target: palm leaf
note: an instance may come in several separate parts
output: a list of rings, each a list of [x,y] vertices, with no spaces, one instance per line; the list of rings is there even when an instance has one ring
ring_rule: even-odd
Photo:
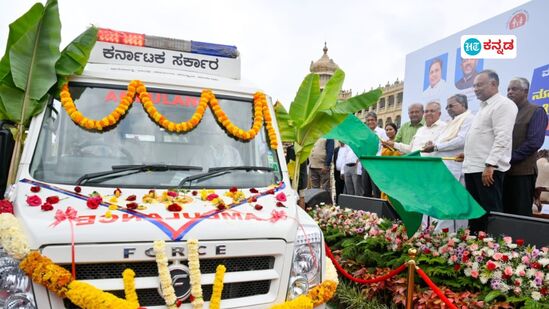
[[[290,117],[283,105],[277,101],[274,107],[275,113],[277,120],[278,128],[280,132],[281,138],[283,142],[294,142],[296,137],[295,132],[295,127],[293,126],[293,122]]]
[[[320,95],[319,78],[318,74],[311,73],[306,76],[301,85],[292,104],[291,104],[289,113],[290,117],[295,123],[296,126],[300,126],[305,120],[311,112],[314,104],[317,100]]]

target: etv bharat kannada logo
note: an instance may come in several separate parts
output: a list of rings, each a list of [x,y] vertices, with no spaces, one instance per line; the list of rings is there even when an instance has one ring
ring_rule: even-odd
[[[508,30],[512,30],[523,26],[527,23],[528,19],[528,15],[527,11],[523,10],[515,11],[507,23]]]
[[[517,50],[517,39],[515,35],[463,35],[461,38],[461,57],[464,59],[512,59],[516,58]]]

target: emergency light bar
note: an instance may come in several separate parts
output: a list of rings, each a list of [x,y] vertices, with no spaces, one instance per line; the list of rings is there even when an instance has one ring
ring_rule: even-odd
[[[214,56],[218,57],[235,58],[239,57],[239,53],[236,46],[218,44],[195,41],[182,40],[135,33],[112,30],[111,29],[99,28],[97,37],[97,41],[111,43],[153,48],[162,49]]]

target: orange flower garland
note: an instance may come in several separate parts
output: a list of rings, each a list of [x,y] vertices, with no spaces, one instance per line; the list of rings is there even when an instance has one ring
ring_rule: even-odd
[[[42,255],[37,251],[31,251],[20,264],[20,268],[35,282],[43,285],[49,290],[55,293],[61,297],[65,297],[65,293],[67,292],[69,283],[73,281],[71,273],[62,267],[58,266],[50,259]]]
[[[259,132],[264,121],[267,130],[271,148],[276,149],[278,144],[265,94],[257,91],[254,95],[254,116],[252,126],[249,130],[243,130],[232,123],[220,106],[215,96],[211,90],[203,90],[197,107],[194,113],[188,121],[177,123],[171,121],[164,117],[155,107],[145,86],[141,81],[133,80],[128,86],[127,92],[113,112],[100,120],[89,119],[81,114],[76,107],[69,92],[68,83],[63,85],[60,94],[62,105],[72,120],[81,127],[91,130],[96,130],[101,131],[106,127],[111,126],[119,122],[121,117],[124,115],[133,103],[136,94],[138,95],[144,109],[153,121],[170,132],[175,132],[179,133],[191,131],[200,123],[206,110],[209,106],[219,124],[232,136],[244,141],[248,141],[254,138]]]

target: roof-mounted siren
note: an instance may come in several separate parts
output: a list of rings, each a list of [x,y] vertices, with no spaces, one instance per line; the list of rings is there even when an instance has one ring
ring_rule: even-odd
[[[91,54],[89,62],[94,63],[157,67],[195,72],[212,75],[240,79],[240,59],[238,50],[236,46],[176,39],[100,28],[98,32],[97,42]]]

